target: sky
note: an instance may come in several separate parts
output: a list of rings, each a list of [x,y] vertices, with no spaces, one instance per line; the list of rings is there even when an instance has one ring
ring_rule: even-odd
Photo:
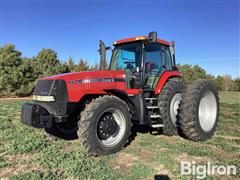
[[[207,72],[215,75],[223,75],[228,74],[235,78],[240,76],[240,53],[239,46],[240,38],[239,33],[240,13],[239,15],[240,4],[240,0],[200,0],[196,1],[192,0],[164,0],[160,1],[154,0],[136,0],[128,1],[124,0],[120,1],[111,0],[67,0],[0,0],[0,45],[2,46],[8,43],[14,44],[17,50],[21,51],[24,57],[30,57],[34,56],[43,48],[53,48],[58,54],[58,58],[62,61],[66,61],[71,56],[76,62],[81,58],[88,60],[89,64],[93,64],[99,61],[99,55],[97,51],[99,47],[98,43],[100,39],[104,41],[106,45],[111,45],[114,41],[119,39],[141,35],[146,35],[151,31],[157,31],[159,38],[169,41],[175,40],[176,58],[177,62],[183,64],[187,63],[193,65],[197,64],[204,68]]]

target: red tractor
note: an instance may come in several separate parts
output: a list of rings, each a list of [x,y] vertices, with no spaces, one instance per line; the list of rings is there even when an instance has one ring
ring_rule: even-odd
[[[211,138],[216,128],[217,124],[219,109],[219,103],[218,92],[212,83],[207,80],[199,80],[187,86],[181,78],[181,74],[177,69],[175,61],[174,44],[157,38],[157,33],[153,32],[146,36],[141,36],[119,40],[114,42],[114,49],[107,47],[100,40],[100,70],[96,71],[92,71],[69,73],[46,77],[39,79],[37,84],[33,93],[33,103],[27,103],[22,106],[21,117],[22,122],[36,128],[43,128],[49,133],[58,136],[70,137],[76,134],[89,153],[96,155],[104,155],[114,153],[120,150],[128,141],[131,131],[132,126],[139,125],[147,125],[156,130],[160,130],[166,135],[174,135],[179,133],[188,139],[195,141],[202,141]],[[106,50],[112,50],[112,54],[109,69],[106,69]],[[172,54],[170,51],[170,45],[172,48]]]

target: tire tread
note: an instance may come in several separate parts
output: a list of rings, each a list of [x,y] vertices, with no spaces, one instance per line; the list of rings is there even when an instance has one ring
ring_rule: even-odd
[[[195,116],[198,112],[198,105],[200,96],[202,91],[205,87],[209,87],[213,88],[216,94],[217,100],[217,111],[219,111],[219,100],[217,92],[214,86],[210,80],[201,79],[195,81],[186,88],[183,93],[183,97],[182,102],[180,105],[180,112],[179,116],[180,118],[179,122],[181,127],[182,132],[185,138],[194,141],[201,141],[206,140],[212,137],[214,133],[216,126],[211,130],[213,131],[207,134],[207,135],[200,132],[199,127],[198,129],[197,123],[198,117]]]
[[[96,142],[94,142],[91,138],[89,131],[90,125],[90,121],[93,114],[101,105],[103,103],[105,103],[111,101],[119,101],[119,102],[124,104],[124,106],[128,108],[129,114],[130,112],[128,105],[124,101],[119,98],[115,96],[105,95],[104,95],[92,100],[81,113],[80,116],[81,117],[79,122],[78,123],[79,129],[77,133],[80,141],[85,148],[89,154],[97,156],[98,155],[102,155],[107,154],[103,152],[96,146]],[[120,150],[121,149],[116,149],[116,152]],[[123,144],[123,145],[121,148],[125,145]]]

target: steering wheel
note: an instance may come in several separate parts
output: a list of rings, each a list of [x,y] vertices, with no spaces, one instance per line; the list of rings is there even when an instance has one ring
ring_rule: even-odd
[[[126,68],[131,70],[133,73],[135,70],[134,66],[135,62],[133,61],[126,61],[122,62],[124,63],[128,66]]]

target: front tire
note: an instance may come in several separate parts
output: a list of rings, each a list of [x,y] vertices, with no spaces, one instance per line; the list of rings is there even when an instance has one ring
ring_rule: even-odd
[[[211,81],[202,79],[194,82],[188,86],[186,90],[183,94],[183,98],[180,107],[180,120],[179,120],[183,135],[189,140],[198,141],[203,141],[211,138],[213,135],[217,126],[218,117],[219,111],[219,100],[218,93],[215,87]]]
[[[121,150],[128,140],[131,130],[131,117],[128,106],[125,102],[114,96],[110,96],[106,95],[95,99],[86,106],[85,110],[81,113],[81,117],[78,126],[79,126],[78,135],[82,144],[90,154],[97,155],[105,155],[115,153]]]

